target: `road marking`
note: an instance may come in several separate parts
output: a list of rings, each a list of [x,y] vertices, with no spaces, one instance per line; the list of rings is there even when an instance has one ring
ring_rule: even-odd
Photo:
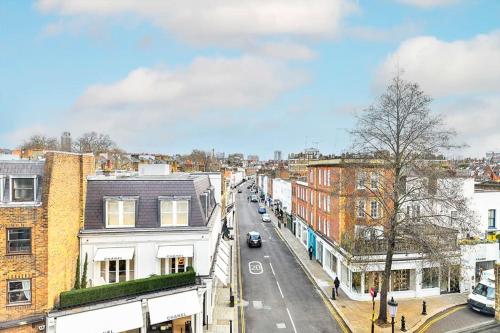
[[[285,329],[286,327],[285,323],[277,323],[276,325],[278,329]]]
[[[269,255],[265,255],[264,258],[269,258]]]
[[[275,272],[271,263],[270,261],[269,265],[270,263],[271,270],[273,275],[276,276],[275,273]]]
[[[330,302],[328,298],[327,299],[322,291],[319,294],[330,313],[340,327],[341,331],[345,333],[351,332],[351,331]],[[316,282],[300,261],[295,253],[292,249],[290,245],[286,242],[282,234],[281,230],[276,228],[277,234],[289,250],[292,255],[307,277],[315,287]]]
[[[297,333],[297,331],[292,318],[290,312],[288,308],[286,308],[288,315],[292,324],[293,329],[295,333]]]
[[[276,279],[276,283],[277,285],[282,298],[284,299],[284,296],[281,289],[278,281]]]
[[[446,312],[431,319],[422,326],[416,330],[416,332],[421,333],[423,333],[427,331],[432,325],[450,315],[466,307],[466,305],[461,305],[463,306],[458,306]]]
[[[253,301],[253,307],[256,309],[261,309],[263,308],[263,304],[262,301]]]
[[[248,263],[249,267],[249,272],[254,275],[259,275],[263,273],[263,268],[262,264],[258,261],[251,261]]]

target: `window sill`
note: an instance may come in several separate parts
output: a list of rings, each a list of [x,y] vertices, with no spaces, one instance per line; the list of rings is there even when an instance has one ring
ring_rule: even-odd
[[[23,256],[29,256],[34,254],[31,252],[27,253],[29,252],[18,252],[14,253],[6,253],[6,257]]]
[[[22,306],[27,307],[25,306],[30,306],[33,304],[30,302],[20,302],[18,303],[12,303],[6,304],[6,307],[10,308],[13,307],[17,307]]]
[[[0,208],[15,207],[38,207],[42,206],[42,203],[40,202],[0,202]]]

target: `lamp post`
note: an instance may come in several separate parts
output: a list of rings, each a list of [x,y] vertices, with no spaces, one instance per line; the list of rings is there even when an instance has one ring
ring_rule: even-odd
[[[398,303],[394,301],[393,297],[391,297],[391,299],[388,303],[389,311],[391,318],[392,333],[394,333],[394,324],[395,326],[394,318],[395,318],[397,313],[397,309]]]

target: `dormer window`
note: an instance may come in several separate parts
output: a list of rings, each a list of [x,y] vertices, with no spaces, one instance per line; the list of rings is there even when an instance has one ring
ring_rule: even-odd
[[[36,177],[12,177],[11,180],[11,200],[9,201],[16,202],[35,202],[36,184]]]
[[[184,198],[172,197],[160,197],[160,218],[161,226],[189,226],[189,197]]]
[[[107,198],[105,202],[106,214],[106,227],[110,228],[135,227],[136,211],[136,198]]]

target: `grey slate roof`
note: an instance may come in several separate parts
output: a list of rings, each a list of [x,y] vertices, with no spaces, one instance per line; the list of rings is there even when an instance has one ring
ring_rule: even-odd
[[[156,176],[146,177],[142,176],[124,177],[92,177],[88,178],[86,202],[84,230],[105,229],[104,197],[129,196],[134,196],[138,197],[136,209],[136,228],[156,228],[160,227],[158,198],[162,196],[190,196],[189,226],[205,226],[208,222],[203,209],[200,197],[203,192],[211,188],[209,177],[205,175],[172,174],[167,176]],[[209,209],[211,213],[215,207],[215,199],[213,197]]]
[[[5,176],[37,176],[37,187],[36,200],[41,202],[42,190],[42,178],[44,174],[45,161],[20,160],[0,160],[0,175]],[[0,198],[0,202],[4,201],[8,201],[9,193],[9,181],[5,181],[3,185],[4,185],[4,197]]]

